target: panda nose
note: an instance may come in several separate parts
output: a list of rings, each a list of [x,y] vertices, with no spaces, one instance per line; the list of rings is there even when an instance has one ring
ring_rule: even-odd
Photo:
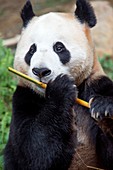
[[[32,70],[33,74],[39,77],[40,78],[45,77],[43,76],[47,76],[51,74],[51,70],[50,70],[47,68],[33,68]]]

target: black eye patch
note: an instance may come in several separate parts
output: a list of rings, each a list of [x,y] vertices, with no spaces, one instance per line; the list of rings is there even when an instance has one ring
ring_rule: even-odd
[[[31,45],[31,46],[25,57],[25,61],[29,66],[30,64],[30,62],[33,55],[37,50],[37,48],[35,44]]]
[[[69,62],[71,57],[70,53],[66,48],[62,42],[56,42],[53,47],[54,52],[57,53],[58,57],[59,55],[60,61],[64,64],[65,64]]]

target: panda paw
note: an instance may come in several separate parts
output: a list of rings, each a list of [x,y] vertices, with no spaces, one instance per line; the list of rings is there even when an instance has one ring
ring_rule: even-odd
[[[62,74],[58,76],[57,77],[54,81],[50,81],[47,86],[46,93],[46,97],[50,99],[60,105],[60,104],[64,104],[64,103],[69,105],[70,103],[72,107],[75,103],[75,100],[77,96],[77,89],[73,79],[68,77],[67,75],[62,75]]]
[[[91,113],[91,117],[93,117],[96,121],[100,121],[104,119],[105,118],[113,118],[113,97],[103,96],[95,96],[95,97],[91,99],[91,106],[90,104],[91,108],[90,109]]]

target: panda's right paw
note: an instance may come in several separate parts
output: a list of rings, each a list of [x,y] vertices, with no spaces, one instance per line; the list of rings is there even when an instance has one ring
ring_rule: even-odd
[[[68,77],[67,75],[62,75],[62,74],[58,76],[54,81],[50,81],[47,86],[46,92],[46,96],[48,99],[52,99],[51,100],[56,102],[58,106],[59,105],[61,104],[65,105],[63,104],[70,105],[72,107],[75,103],[75,99],[77,98],[77,94],[78,94],[76,86],[74,83],[74,80],[73,79]]]

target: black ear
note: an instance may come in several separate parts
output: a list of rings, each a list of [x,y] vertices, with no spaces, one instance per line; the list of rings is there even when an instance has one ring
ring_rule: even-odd
[[[81,23],[87,23],[89,27],[94,27],[96,24],[96,18],[93,8],[90,3],[86,0],[77,0],[76,3],[76,7],[75,14]]]
[[[28,0],[27,1],[23,8],[21,12],[21,17],[23,21],[23,26],[26,27],[29,22],[35,15],[32,8],[31,2]]]

